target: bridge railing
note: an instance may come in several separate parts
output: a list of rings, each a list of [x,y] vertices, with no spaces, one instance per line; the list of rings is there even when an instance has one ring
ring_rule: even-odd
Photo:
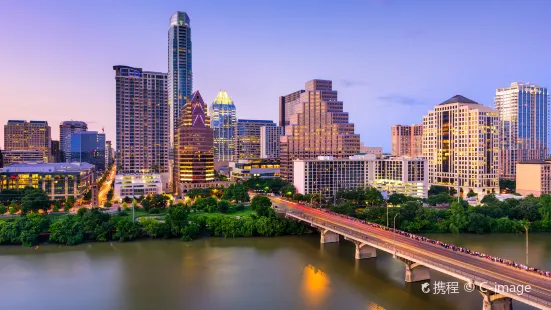
[[[486,283],[485,288],[492,290],[499,285],[504,285],[479,276],[437,262],[429,260],[421,256],[400,250],[394,248],[394,244],[378,240],[370,236],[358,232],[354,230],[350,230],[312,217],[304,214],[300,215],[296,213],[287,213],[304,221],[330,228],[343,235],[347,234],[355,237],[369,244],[373,244],[390,253],[396,253],[396,255],[406,258],[411,258],[415,262],[428,267],[436,267],[450,272],[470,280],[474,283]],[[551,307],[551,302],[550,302],[528,293],[521,296],[546,307]],[[513,293],[513,298],[519,298],[521,297]]]

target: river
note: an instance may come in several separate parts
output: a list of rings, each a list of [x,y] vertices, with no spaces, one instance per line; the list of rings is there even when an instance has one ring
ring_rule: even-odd
[[[343,240],[338,244],[320,244],[318,234],[298,237],[221,239],[217,238],[206,238],[190,242],[182,242],[175,240],[150,240],[125,243],[90,243],[72,247],[52,245],[42,245],[36,249],[8,246],[0,246],[0,309],[53,309],[57,310],[72,309],[84,310],[113,309],[133,310],[140,309],[215,309],[242,310],[343,309],[347,310],[364,309],[439,309],[482,309],[481,296],[476,292],[467,293],[463,289],[463,283],[459,282],[459,293],[440,295],[422,293],[420,283],[408,284],[404,282],[404,265],[390,255],[379,251],[377,259],[355,260],[353,244]],[[456,235],[431,235],[431,237],[487,253],[524,261],[524,235]],[[530,264],[551,270],[551,234],[535,234],[530,236]],[[431,281],[458,282],[453,278],[431,271]],[[514,301],[514,310],[533,308]]]

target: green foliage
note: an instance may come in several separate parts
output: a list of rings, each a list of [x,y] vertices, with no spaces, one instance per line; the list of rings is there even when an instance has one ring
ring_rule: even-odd
[[[5,189],[5,190],[0,191],[0,203],[6,205],[13,201],[14,203],[19,202],[20,202],[24,195],[22,190]]]
[[[13,215],[14,214],[18,211],[17,210],[15,207],[11,206],[9,208],[9,214]]]
[[[395,194],[391,194],[386,202],[394,206],[398,206],[403,204],[413,199],[403,194],[397,193],[393,193]]]
[[[67,245],[74,245],[82,243],[84,240],[84,225],[80,220],[78,216],[72,215],[68,215],[59,219],[50,225],[49,229],[48,229],[51,234],[49,238],[51,242],[59,243]]]
[[[290,184],[286,184],[281,188],[281,192],[283,196],[291,198],[289,197],[291,197],[296,193],[296,189],[294,185]]]
[[[288,183],[279,178],[264,179],[260,178],[251,178],[245,182],[245,186],[251,190],[268,192],[275,193],[281,193],[284,186],[288,184]]]
[[[7,212],[7,208],[1,203],[0,204],[0,215],[2,215],[6,213]]]
[[[51,211],[55,212],[59,212],[59,206],[58,205],[54,205],[53,210]]]
[[[155,194],[149,196],[142,199],[141,204],[145,211],[152,213],[154,213],[160,210],[161,209],[165,209],[167,206],[169,199],[169,197],[165,195],[159,194]]]
[[[142,228],[140,223],[124,218],[115,224],[116,231],[114,235],[113,234],[113,239],[123,242],[134,240],[142,235]]]
[[[292,199],[296,201],[303,202],[301,201],[306,201],[305,196],[303,194],[297,193],[293,195]]]
[[[475,197],[478,195],[471,189],[467,194],[467,196],[468,198]]]
[[[41,232],[46,231],[50,223],[48,218],[44,215],[36,213],[31,213],[27,215],[19,217],[16,221],[16,230],[19,235],[17,239],[22,245],[27,246],[31,246],[37,243],[38,236]]]
[[[145,218],[140,221],[142,227],[143,233],[151,237],[156,238],[161,238],[165,239],[171,237],[171,233],[169,225],[165,223],[160,222],[152,218]]]
[[[499,180],[499,183],[500,191],[504,191],[506,193],[514,193],[516,190],[516,182],[512,180]]]
[[[263,196],[256,196],[252,199],[251,204],[251,208],[256,211],[257,215],[262,217],[263,216],[270,217],[275,215],[275,211],[271,208],[272,204],[271,200],[267,197]]]
[[[114,189],[111,188],[108,192],[106,196],[107,201],[112,201],[113,199],[114,193]]]
[[[249,200],[248,189],[244,184],[233,184],[228,187],[229,188],[224,189],[224,192],[220,199],[227,200],[233,200],[237,202],[248,202]]]
[[[427,202],[429,204],[433,206],[439,205],[446,204],[446,205],[454,201],[454,198],[449,195],[449,194],[445,192],[442,192],[428,197]]]
[[[218,212],[222,213],[226,213],[230,210],[231,204],[229,201],[225,200],[220,200],[217,205],[218,211]]]
[[[88,201],[90,201],[92,196],[92,192],[93,191],[89,190],[85,192],[83,196],[83,200]]]
[[[353,204],[349,202],[345,202],[340,204],[337,206],[330,207],[331,211],[338,213],[343,214],[350,216],[356,216],[356,206]],[[370,208],[365,208],[368,209]]]
[[[356,205],[360,205],[379,206],[384,204],[384,200],[382,195],[376,188],[370,187],[365,188],[359,188],[348,190],[341,190],[337,191],[336,196],[337,199],[343,199]]]
[[[86,210],[77,215],[82,223],[85,231],[88,233],[88,238],[92,240],[104,242],[108,240],[111,232],[114,228],[114,222],[112,217],[108,214],[102,212],[97,209],[82,209]]]
[[[189,210],[187,207],[180,205],[176,205],[170,207],[165,217],[165,222],[170,229],[172,235],[176,236],[180,236],[183,228],[188,225],[188,218]]]
[[[430,187],[428,193],[429,196],[437,195],[443,193],[450,194],[449,188],[444,186],[433,185],[431,186]]]
[[[49,209],[51,202],[48,196],[44,191],[40,189],[30,188],[25,188],[23,191],[24,195],[21,201],[21,214],[25,214],[29,212],[38,212],[38,210],[42,210],[46,212]]]

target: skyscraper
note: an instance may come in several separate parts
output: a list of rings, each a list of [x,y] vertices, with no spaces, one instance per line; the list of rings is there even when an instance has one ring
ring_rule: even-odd
[[[45,162],[49,162],[51,159],[51,153],[50,149],[51,145],[51,129],[46,121],[31,121],[29,122],[21,120],[8,120],[7,125],[4,126],[4,147],[6,151],[33,151],[37,150],[41,151]]]
[[[275,127],[275,123],[270,120],[257,120],[239,119],[237,123],[237,127],[235,156],[235,160],[242,159],[257,159],[261,158],[261,127],[270,126]]]
[[[360,136],[354,133],[354,124],[349,123],[348,113],[343,111],[343,102],[338,100],[337,91],[332,89],[332,80],[315,80],[306,83],[304,91],[299,90],[300,96],[293,106],[293,114],[285,118],[285,123],[288,118],[289,124],[285,126],[285,135],[281,137],[281,176],[291,182],[293,178],[293,159],[312,159],[318,156],[333,156],[337,158],[344,158],[358,153],[360,146]]]
[[[220,90],[211,107],[211,127],[214,131],[214,161],[229,161],[233,160],[235,149],[235,132],[237,123],[236,114],[236,107],[226,91]]]
[[[70,150],[69,139],[72,134],[78,132],[83,131],[87,131],[88,128],[87,123],[80,121],[63,121],[59,126],[59,133],[60,131],[59,139],[59,143],[60,155],[61,161],[65,162],[69,162],[70,158]]]
[[[499,114],[500,124],[499,129],[500,140],[499,144],[500,170],[500,177],[506,179],[514,180],[516,173],[516,163],[532,160],[541,160],[546,159],[549,153],[549,96],[547,88],[528,83],[522,83],[514,82],[509,87],[496,89],[495,103],[495,107]]]
[[[114,66],[116,85],[116,132],[117,164],[121,172],[132,173],[148,171],[153,171],[162,173],[168,172],[169,146],[169,107],[167,101],[167,75],[164,73],[144,71],[140,68],[125,66]]]
[[[168,39],[168,101],[170,112],[170,122],[169,126],[171,149],[171,164],[175,154],[175,132],[179,121],[182,108],[191,97],[193,84],[192,75],[192,48],[190,18],[187,13],[178,11],[171,16],[169,24]],[[170,171],[173,175],[176,169],[174,166]]]
[[[80,131],[71,135],[69,140],[70,150],[70,162],[87,163],[94,165],[97,171],[104,171],[106,168],[106,161],[105,157],[106,151],[105,149],[106,145],[105,134],[94,131]]]
[[[422,125],[413,124],[415,125],[394,125],[391,130],[392,140],[392,155],[395,156],[422,157],[422,145],[423,129]]]
[[[213,130],[210,126],[210,118],[207,114],[207,107],[199,91],[195,91],[190,99],[184,106],[181,112],[176,133],[176,158],[175,162],[176,172],[176,178],[174,182],[177,188],[179,188],[179,183],[185,182],[196,183],[204,183],[214,180],[214,153]]]
[[[295,106],[297,106],[300,101],[300,95],[306,91],[304,90],[299,90],[284,96],[279,96],[279,126],[284,127],[290,125],[290,120],[291,116],[295,113]]]
[[[50,146],[51,155],[53,162],[61,162],[60,149],[60,142],[57,140],[51,140],[51,148]]]
[[[471,190],[478,194],[480,198],[486,194],[498,191],[498,115],[495,110],[460,95],[457,95],[438,105],[423,118],[423,156],[428,159],[429,171],[429,185],[438,185],[456,189],[465,195]]]
[[[260,149],[261,153],[260,157],[266,159],[280,159],[280,138],[283,133],[283,127],[279,126],[261,126],[260,129]]]

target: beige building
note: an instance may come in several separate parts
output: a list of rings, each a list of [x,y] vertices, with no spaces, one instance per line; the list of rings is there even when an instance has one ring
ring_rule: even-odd
[[[10,150],[8,151],[3,151],[3,165],[6,166],[13,164],[21,164],[34,162],[35,163],[48,163],[48,156],[46,156],[42,150]]]
[[[361,142],[360,145],[360,153],[365,154],[372,154],[376,156],[376,158],[382,158],[383,150],[383,148],[381,147],[373,147],[365,146],[363,142]]]
[[[438,105],[423,118],[423,157],[428,158],[429,176],[429,185],[438,185],[457,189],[459,186],[461,194],[465,194],[472,190],[479,195],[479,199],[487,193],[499,193],[498,176],[498,116],[495,110],[459,95],[457,95]]]
[[[551,161],[531,160],[516,164],[516,192],[524,196],[532,194],[537,197],[541,196],[541,194],[551,194]]]
[[[392,127],[391,134],[392,156],[401,156],[418,157],[422,156],[422,148],[423,126],[419,124],[412,125],[395,125]]]
[[[305,92],[297,91],[300,97],[291,108],[288,103],[283,112],[293,111],[292,115],[280,117],[281,119],[288,120],[289,124],[285,124],[285,135],[281,137],[280,153],[281,159],[281,177],[292,182],[293,177],[293,159],[312,159],[318,156],[333,156],[337,158],[346,158],[359,152],[360,148],[360,136],[354,133],[354,124],[350,123],[348,113],[343,111],[343,102],[338,100],[337,91],[332,89],[332,80],[311,80],[305,84]]]
[[[4,149],[7,151],[40,151],[43,155],[44,162],[51,162],[51,128],[46,121],[31,121],[29,122],[21,120],[9,120],[4,127]]]

